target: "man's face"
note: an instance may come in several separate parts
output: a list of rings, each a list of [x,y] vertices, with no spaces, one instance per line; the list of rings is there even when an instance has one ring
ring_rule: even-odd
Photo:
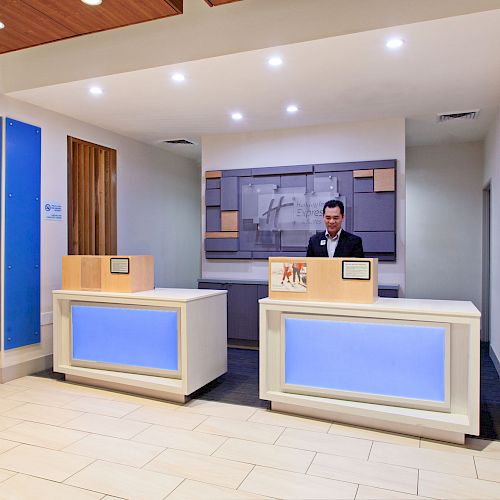
[[[341,213],[339,206],[333,208],[327,207],[323,216],[324,221],[326,229],[331,236],[335,236],[341,228],[344,218]]]

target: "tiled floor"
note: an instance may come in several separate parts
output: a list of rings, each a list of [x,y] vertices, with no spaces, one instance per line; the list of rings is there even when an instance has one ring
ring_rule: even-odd
[[[197,500],[272,498],[299,499],[411,499],[422,498],[457,499],[500,499],[500,442],[468,439],[465,447],[457,446],[270,412],[264,409],[196,399],[184,406],[66,383],[58,380],[36,377],[25,377],[0,386],[0,499],[109,499],[116,498]]]

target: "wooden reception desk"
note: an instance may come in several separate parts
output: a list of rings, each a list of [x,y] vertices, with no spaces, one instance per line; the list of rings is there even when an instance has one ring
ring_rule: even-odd
[[[465,434],[479,435],[480,313],[471,302],[379,298],[372,302],[368,293],[366,303],[347,302],[345,294],[340,301],[307,298],[305,291],[297,292],[298,276],[290,275],[290,284],[286,283],[287,271],[276,279],[278,289],[283,278],[285,290],[260,300],[260,398],[270,401],[272,410],[315,417],[333,421],[463,444]],[[342,259],[324,259],[331,267],[331,273],[310,272],[316,263],[310,259],[292,259],[307,263],[307,287],[314,291],[321,290],[321,281],[325,281],[325,291],[333,283],[343,282],[340,273]],[[281,262],[281,258],[270,262]]]

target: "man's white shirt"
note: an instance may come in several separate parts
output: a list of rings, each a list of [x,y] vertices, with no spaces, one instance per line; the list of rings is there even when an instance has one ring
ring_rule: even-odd
[[[337,247],[340,235],[342,229],[340,229],[334,238],[329,235],[328,231],[325,231],[325,235],[327,243],[327,250],[329,258],[334,257],[335,251]]]

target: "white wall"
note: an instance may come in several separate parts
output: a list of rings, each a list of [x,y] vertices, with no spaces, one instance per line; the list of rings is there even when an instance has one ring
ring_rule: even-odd
[[[398,159],[397,186],[398,191],[397,204],[397,263],[381,263],[379,267],[379,284],[399,284],[403,294],[405,282],[405,119],[396,118],[362,123],[351,123],[259,132],[250,133],[204,136],[202,140],[202,171],[308,164],[393,159]],[[251,279],[267,280],[267,261],[227,261],[206,260],[203,254],[202,261],[202,278]],[[203,209],[202,219],[203,231],[205,226]]]
[[[117,214],[118,254],[152,254],[155,258],[155,285],[163,287],[195,287],[200,274],[200,167],[194,162],[171,153],[70,118],[0,95],[0,116],[6,116],[39,126],[42,130],[42,175],[41,200],[61,201],[65,211],[63,222],[42,220],[41,225],[41,305],[42,315],[52,313],[51,291],[61,287],[61,257],[67,253],[67,135],[117,149]]]
[[[498,306],[500,303],[500,110],[499,108],[495,121],[488,134],[485,144],[485,161],[484,184],[491,183],[491,275],[490,279],[491,287],[491,303],[490,346],[496,358],[497,364],[497,369],[500,374],[500,311]]]
[[[477,308],[481,308],[481,269],[483,158],[483,143],[476,142],[459,144],[409,147],[406,152],[406,255],[407,259],[406,274],[406,296],[412,298],[472,300]]]

